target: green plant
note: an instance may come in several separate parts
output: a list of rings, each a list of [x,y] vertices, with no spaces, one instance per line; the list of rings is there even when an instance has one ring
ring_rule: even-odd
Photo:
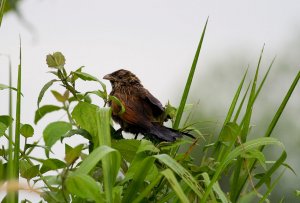
[[[20,176],[28,180],[28,189],[42,191],[41,196],[45,202],[243,202],[247,199],[256,200],[262,202],[266,200],[286,169],[292,169],[284,162],[287,156],[282,143],[274,138],[270,137],[300,77],[299,72],[265,132],[260,138],[249,140],[251,125],[252,112],[256,99],[259,95],[274,61],[270,65],[260,84],[259,81],[259,72],[263,51],[261,52],[255,74],[251,83],[245,85],[247,71],[242,78],[217,138],[204,139],[205,146],[201,155],[193,157],[190,152],[200,147],[197,142],[203,137],[199,129],[187,122],[181,122],[183,113],[189,113],[186,102],[192,82],[205,33],[207,22],[206,22],[179,107],[176,108],[167,103],[166,110],[170,113],[174,128],[190,129],[198,138],[194,140],[183,139],[172,143],[153,143],[149,140],[123,139],[113,127],[111,119],[111,110],[105,106],[109,99],[118,102],[117,98],[111,97],[107,94],[106,87],[99,79],[83,71],[84,66],[68,72],[65,66],[65,56],[59,52],[47,55],[47,64],[55,78],[46,83],[39,93],[37,104],[38,108],[35,113],[35,125],[46,115],[55,111],[60,111],[67,115],[67,121],[61,120],[48,123],[43,132],[44,146],[37,141],[33,143],[27,143],[27,138],[32,136],[34,132],[33,128],[27,124],[22,125],[20,120],[21,110],[21,48],[20,53],[19,77],[17,88],[17,111],[15,125],[15,137],[12,139],[12,116],[0,115],[0,136],[5,136],[9,143],[8,151],[2,147],[1,156],[4,161],[0,163],[1,181],[6,181],[4,173],[8,173],[9,181],[16,179]],[[62,93],[56,90],[50,90],[59,104],[50,104],[40,105],[45,93],[56,85],[61,85],[64,89]],[[268,161],[263,150],[265,146],[274,145],[283,152],[276,161]],[[52,157],[51,147],[59,141],[64,142],[65,154],[64,161]],[[91,82],[95,82],[99,85],[99,89],[79,93],[77,81]],[[71,148],[65,141],[65,137],[72,139],[74,135],[80,135],[87,141]],[[17,187],[9,192],[6,198],[10,203],[18,200]],[[44,149],[46,158],[33,156],[32,151],[36,148]],[[95,95],[103,101],[103,107],[93,104],[90,95]],[[221,180],[229,185],[230,189],[227,193],[220,185]],[[0,85],[1,89],[14,90],[10,86]],[[36,187],[36,182],[41,182],[44,186],[40,188]],[[25,145],[20,144],[20,138],[24,139]],[[120,102],[122,111],[126,111]],[[226,179],[227,175],[231,180]],[[279,170],[280,174],[276,175]]]

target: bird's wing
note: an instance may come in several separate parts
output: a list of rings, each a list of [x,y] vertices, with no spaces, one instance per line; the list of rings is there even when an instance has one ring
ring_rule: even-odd
[[[147,104],[151,109],[154,116],[158,116],[162,114],[164,111],[164,109],[160,101],[151,94],[148,90],[144,88],[140,88],[138,94]]]
[[[123,121],[129,124],[133,125],[137,125],[141,127],[147,128],[151,126],[151,118],[149,114],[146,112],[149,112],[149,109],[144,109],[147,108],[151,108],[146,106],[145,105],[142,99],[135,94],[131,95],[128,95],[115,93],[114,96],[116,96],[122,103],[125,108],[125,112],[122,114],[118,115]],[[117,115],[120,111],[120,106],[112,101],[111,105],[113,113],[113,114]]]

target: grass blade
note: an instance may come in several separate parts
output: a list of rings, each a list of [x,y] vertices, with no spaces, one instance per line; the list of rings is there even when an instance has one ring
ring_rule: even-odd
[[[159,174],[156,179],[151,182],[137,197],[137,198],[133,200],[133,203],[137,203],[143,200],[143,198],[145,198],[151,191],[159,182],[161,180],[162,176],[163,175]]]
[[[154,163],[155,159],[152,157],[146,157],[148,158],[144,158],[144,160],[140,162],[139,167],[135,172],[132,178],[132,180],[130,184],[126,190],[124,194],[124,198],[123,198],[122,202],[126,203],[129,202],[133,202],[135,197],[137,196],[140,189],[143,185],[145,179],[150,170]]]
[[[249,131],[250,123],[252,115],[252,111],[255,99],[256,91],[256,87],[261,61],[264,49],[264,45],[261,51],[256,70],[252,85],[248,102],[246,109],[245,115],[240,125],[241,126],[242,126],[240,138],[241,145],[242,144],[246,142]],[[240,179],[240,173],[242,169],[243,158],[239,157],[238,157],[233,177],[232,191],[231,196],[231,201],[235,202],[239,195],[240,187],[242,187],[245,185],[238,184]]]
[[[90,199],[96,202],[97,203],[103,203],[105,202],[102,196],[101,197],[100,189],[96,181],[90,176],[85,174],[77,173],[73,173],[67,178],[66,183],[65,183],[68,190],[69,191],[74,194],[82,198]],[[77,187],[79,186],[85,186],[83,187]]]
[[[243,77],[235,94],[232,102],[228,112],[226,118],[224,122],[223,127],[223,129],[225,125],[230,121],[234,111],[236,105],[240,94],[242,88],[244,84],[245,79],[248,72],[248,69],[247,69]]]
[[[246,153],[246,152],[264,145],[273,145],[275,144],[281,146],[283,149],[284,147],[281,142],[274,138],[268,137],[269,138],[264,137],[249,141],[237,147],[228,154],[222,161],[216,170],[216,171],[210,183],[206,189],[202,199],[201,198],[201,203],[205,203],[212,189],[214,184],[219,178],[219,176],[222,172],[232,160],[244,153]]]
[[[196,68],[196,67],[201,49],[208,21],[208,19],[207,19],[199,42],[197,50],[193,61],[189,74],[185,87],[183,94],[181,98],[181,101],[178,109],[177,112],[176,118],[173,127],[174,129],[178,129],[180,123],[184,108],[186,104],[187,99],[191,85]]]
[[[281,155],[280,157],[272,166],[266,173],[265,171],[265,174],[255,186],[256,190],[257,189],[267,181],[271,176],[282,164],[285,160],[287,156],[286,152],[284,151]]]
[[[76,173],[87,174],[96,166],[98,162],[110,154],[114,154],[112,155],[116,157],[116,162],[114,163],[115,167],[115,170],[111,170],[112,175],[113,174],[117,174],[117,169],[120,165],[120,155],[118,151],[114,149],[107,146],[100,146],[92,151],[92,153],[87,156],[80,165],[78,169],[74,172]]]
[[[296,86],[297,85],[300,78],[300,71],[299,71],[295,78],[286,95],[284,99],[278,109],[269,126],[265,134],[265,137],[270,137],[270,136],[274,129],[283,111],[286,106],[286,105]],[[263,150],[263,147],[260,149]]]
[[[218,199],[220,199],[222,203],[228,203],[228,201],[225,194],[224,193],[221,189],[218,182],[216,182],[213,186],[213,191],[218,195]],[[210,179],[209,175],[205,172],[201,174],[203,178],[203,180],[206,186],[208,186],[211,180]],[[212,198],[212,202],[217,202],[217,201],[213,192],[212,191],[210,195]]]
[[[278,177],[277,177],[273,183],[270,188],[268,188],[267,192],[265,194],[259,202],[259,203],[263,203],[267,198],[273,190],[278,183],[281,178],[283,175],[285,171],[284,169]]]
[[[113,197],[112,192],[113,188],[120,165],[120,157],[116,158],[109,155],[109,156],[104,157],[102,161],[103,174],[104,184],[104,190],[106,198],[106,202],[110,203],[113,201]],[[111,110],[110,108],[101,108],[97,110],[96,114],[98,133],[98,140],[99,146],[111,146],[110,128]],[[119,164],[115,165],[115,163],[117,160]]]
[[[264,76],[264,77],[259,86],[259,88],[258,88],[254,98],[254,99],[253,103],[255,101],[260,92],[262,88],[262,86],[263,86],[270,71],[273,65],[276,58],[274,57],[270,64],[268,69]]]
[[[248,71],[248,68],[244,75],[235,94],[235,95],[229,109],[225,120],[223,124],[222,128],[219,135],[220,135],[222,134],[224,130],[227,123],[230,122],[231,119],[235,108],[240,94],[242,88]],[[226,146],[220,145],[218,146],[220,147],[216,147],[215,150],[216,157],[218,157],[217,160],[219,162],[226,153],[225,151],[224,153],[225,147]],[[220,140],[221,137],[219,136],[218,139]],[[249,89],[247,89],[246,94],[248,90]],[[239,109],[241,107],[240,105]],[[229,147],[228,150],[230,150]],[[245,97],[244,95],[244,97],[243,100]],[[242,102],[243,104],[243,101]]]
[[[244,94],[244,95],[241,102],[240,103],[240,104],[235,115],[233,122],[236,123],[242,108],[244,103],[249,90],[251,85],[251,81],[248,85],[248,86],[245,93]]]
[[[169,183],[178,197],[181,201],[181,202],[185,203],[189,203],[189,199],[186,196],[180,185],[177,180],[173,173],[170,169],[167,169],[161,172],[166,178],[169,182]]]
[[[203,189],[201,187],[191,174],[182,166],[168,155],[166,154],[158,154],[160,155],[155,155],[153,156],[166,165],[182,178],[183,181],[200,197],[198,198],[202,198],[204,190],[203,192]]]
[[[285,107],[296,86],[298,84],[300,77],[300,71],[299,71],[294,80],[281,104],[278,109],[269,126],[264,136],[269,138],[274,129]],[[244,177],[240,177],[240,181],[242,184],[243,186],[248,178],[248,174],[247,173]],[[250,165],[250,172],[252,171],[256,163],[256,160],[254,160]],[[235,190],[241,193],[242,187],[238,188]],[[261,152],[264,148],[264,146],[262,146],[261,145],[260,150]],[[276,165],[275,163],[273,167],[277,167],[277,163]],[[280,160],[277,160],[277,162],[280,162]],[[281,159],[283,155],[281,155]]]

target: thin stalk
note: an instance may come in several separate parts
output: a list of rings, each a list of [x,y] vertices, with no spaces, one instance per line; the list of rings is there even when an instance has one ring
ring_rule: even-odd
[[[9,129],[8,134],[9,132],[8,139],[8,176],[8,180],[12,180],[15,179],[15,169],[13,163],[14,163],[13,158],[13,132],[12,125],[13,124],[9,125]],[[13,104],[12,97],[12,90],[13,89],[9,88],[9,115],[12,119],[12,102]],[[8,55],[9,65],[9,86],[12,87],[12,73],[11,60],[9,56]],[[15,196],[13,192],[8,192],[8,202],[11,203],[15,202]]]
[[[20,60],[18,68],[18,73],[17,88],[17,92],[16,111],[16,115],[15,134],[15,139],[14,158],[14,164],[15,170],[14,170],[16,181],[19,181],[19,159],[20,141],[20,127],[21,121],[20,123],[21,109],[21,65],[22,67],[21,61],[22,57],[21,59],[21,38],[20,40],[20,45],[19,60]],[[18,202],[18,197],[19,193],[17,191],[15,195],[16,197],[16,202]]]

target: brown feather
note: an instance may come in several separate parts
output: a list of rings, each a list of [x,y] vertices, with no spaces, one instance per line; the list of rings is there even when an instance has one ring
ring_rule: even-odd
[[[177,138],[182,137],[182,133],[172,129],[170,129],[162,125],[163,121],[161,118],[164,113],[164,109],[160,101],[151,94],[148,90],[144,88],[140,81],[134,74],[129,71],[122,69],[114,72],[103,77],[110,81],[112,86],[112,90],[110,95],[114,96],[119,99],[125,108],[125,112],[123,114],[119,114],[121,109],[119,105],[112,101],[108,102],[112,109],[112,116],[113,120],[121,126],[122,130],[132,133],[136,135],[140,133],[146,136],[162,141],[175,141]]]

